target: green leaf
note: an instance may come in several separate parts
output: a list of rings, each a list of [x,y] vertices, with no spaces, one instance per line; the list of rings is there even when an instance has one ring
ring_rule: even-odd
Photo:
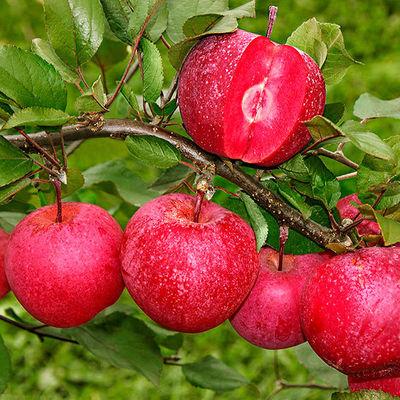
[[[95,184],[102,182],[112,182],[117,189],[122,199],[138,208],[153,198],[157,196],[157,194],[148,190],[147,185],[142,179],[130,170],[127,167],[122,160],[117,160],[115,161],[109,161],[95,166],[84,171],[83,174],[85,181],[84,187],[87,188]]]
[[[229,10],[229,0],[204,0],[200,1],[186,0],[168,0],[167,4],[169,13],[168,16],[168,22],[167,33],[169,38],[175,43],[184,40],[185,36],[183,32],[183,25],[188,19],[194,16],[208,14],[219,14]]]
[[[390,208],[400,203],[400,183],[399,181],[396,181],[392,182],[388,183],[390,184],[385,185],[385,191],[380,200],[378,204],[377,208],[383,210],[387,208]]]
[[[145,32],[147,36],[152,42],[156,42],[161,36],[167,28],[168,22],[168,16],[167,1],[163,1],[148,23],[146,27],[146,31]]]
[[[178,184],[189,177],[188,176],[194,172],[189,168],[183,164],[179,164],[175,166],[166,170],[149,188],[155,192],[163,194],[172,187]]]
[[[131,88],[130,82],[126,82],[122,87],[121,89],[121,93],[128,103],[130,107],[136,111],[139,111],[140,109],[137,99],[137,98],[132,87]]]
[[[27,178],[25,178],[14,182],[8,185],[0,187],[0,203],[4,202],[9,199],[13,196],[19,191],[28,186],[31,182],[31,180]]]
[[[241,192],[240,196],[245,206],[247,212],[250,218],[250,222],[253,229],[255,233],[257,245],[257,250],[259,251],[266,241],[268,236],[268,225],[259,207],[250,196],[243,192]]]
[[[301,182],[306,182],[304,183],[310,182],[311,178],[310,179],[309,171],[304,161],[304,157],[299,154],[297,154],[286,162],[280,165],[279,169],[283,172],[289,177]]]
[[[11,377],[11,362],[9,354],[1,336],[0,337],[0,394],[4,392],[7,386],[7,383],[10,381]]]
[[[288,182],[282,181],[276,181],[277,185],[279,194],[300,211],[305,219],[308,219],[311,215],[312,211],[310,206],[306,202],[302,195],[295,191]]]
[[[312,57],[316,62],[321,69],[326,59],[328,51],[326,44],[322,41],[322,33],[320,24],[315,18],[311,18],[305,22],[293,32],[286,42],[286,44],[293,46],[303,51]]]
[[[164,77],[163,70],[162,61],[160,53],[155,44],[144,38],[142,38],[140,43],[141,43],[142,54],[143,60],[143,85],[144,99],[149,102],[155,102],[160,95],[162,89]]]
[[[0,228],[9,233],[13,232],[12,231],[15,227],[25,216],[25,214],[17,212],[0,211]]]
[[[144,24],[150,10],[150,5],[148,0],[131,0],[133,12],[130,16],[129,20],[128,29],[128,36],[132,42],[139,33],[141,29]]]
[[[94,321],[76,328],[68,329],[70,335],[97,357],[107,361],[116,367],[135,370],[143,375],[155,385],[159,383],[162,366],[162,359],[159,348],[153,338],[153,334],[143,321],[127,315],[121,312],[115,312],[102,318],[96,318]]]
[[[73,117],[60,110],[55,109],[51,108],[37,107],[30,107],[23,109],[16,112],[12,115],[3,128],[4,129],[8,129],[19,126],[31,125],[32,126],[60,126],[65,124],[73,119]]]
[[[230,196],[225,199],[222,204],[223,207],[233,212],[239,216],[250,224],[251,220],[244,203],[240,198]]]
[[[79,189],[84,185],[84,178],[82,174],[79,170],[73,169],[68,169],[66,174],[67,178],[67,184],[61,184],[61,197],[64,198],[69,196]],[[53,185],[43,184],[40,185],[41,191],[45,197],[47,203],[50,204],[55,203],[57,199]]]
[[[90,60],[97,51],[102,42],[104,30],[104,15],[99,0],[44,0],[45,16],[45,23],[48,37],[55,52],[64,63],[73,69],[76,70],[86,62]]]
[[[129,22],[132,11],[127,1],[115,0],[100,0],[103,7],[104,13],[111,29],[117,38],[126,43],[131,45],[131,40],[128,34],[128,30]]]
[[[255,18],[256,16],[256,7],[255,0],[252,0],[242,5],[237,7],[238,8],[230,9],[229,11],[221,12],[221,15],[229,15],[239,19],[241,18],[248,17]]]
[[[331,104],[326,104],[325,107],[323,115],[326,118],[336,124],[340,123],[342,121],[345,110],[345,105],[342,103],[329,103]]]
[[[391,395],[382,391],[368,390],[363,390],[352,393],[336,393],[332,394],[331,400],[387,400],[400,399],[396,396],[394,397]]]
[[[342,126],[342,130],[345,136],[349,138],[354,145],[359,149],[369,155],[377,158],[386,160],[394,164],[397,162],[397,157],[392,148],[380,138],[380,137],[373,133],[368,131],[368,127],[359,123],[355,121],[348,121]]]
[[[49,64],[39,56],[30,52],[11,46],[0,47],[0,91],[15,101],[22,107],[28,107],[37,106],[53,108],[61,110],[65,110],[67,102],[67,94],[65,86],[60,75],[53,66]]]
[[[391,136],[383,140],[393,149],[393,150],[398,158],[400,158],[400,135],[393,135],[395,136]]]
[[[400,223],[390,218],[385,217],[376,212],[375,211],[375,216],[378,223],[381,229],[385,245],[389,246],[394,244],[400,242]]]
[[[311,156],[304,160],[309,172],[311,179],[312,188],[314,197],[320,200],[324,203],[327,208],[331,209],[336,206],[341,194],[340,185],[334,174],[327,168],[319,158],[315,156]]]
[[[190,51],[195,45],[198,41],[198,38],[187,38],[171,47],[168,52],[168,57],[171,64],[175,69],[175,70],[179,71],[182,65]]]
[[[329,366],[317,356],[315,352],[312,349],[310,345],[307,342],[295,347],[294,351],[299,362],[310,372],[312,376],[328,385],[334,386],[340,389],[345,389],[347,386],[347,377],[333,368]]]
[[[155,341],[161,346],[168,348],[168,349],[177,351],[182,347],[183,343],[183,336],[181,333],[169,330],[164,328],[157,324],[150,321],[145,321],[146,326],[153,332]]]
[[[150,166],[154,166],[160,168],[169,168],[179,163],[181,156],[178,150],[174,146],[162,139],[156,137],[145,135],[133,135],[126,138],[125,142],[131,154],[145,164]]]
[[[249,380],[237,372],[233,370],[219,360],[211,356],[208,356],[196,362],[182,365],[182,370],[186,378],[192,385],[203,388],[210,389],[216,391],[230,391],[246,385],[250,383]]]
[[[0,101],[0,117],[5,120],[8,120],[9,118],[14,112],[11,107],[7,104],[5,103],[1,103]]]
[[[343,132],[342,132],[338,126],[336,126],[332,121],[322,116],[318,115],[314,117],[309,121],[306,121],[305,123],[310,134],[315,141],[318,141],[325,138],[333,136],[344,136]]]
[[[32,159],[26,156],[25,153],[5,139],[4,137],[0,136],[0,186],[3,186],[23,177],[25,175],[31,171],[33,162],[32,163]]]
[[[353,111],[354,115],[362,119],[368,119],[385,117],[394,118],[400,119],[400,97],[392,100],[382,100],[368,93],[364,93],[359,97],[355,103]]]
[[[76,99],[75,103],[75,107],[78,113],[93,112],[100,112],[104,110],[104,107],[107,101],[107,99],[100,75],[97,80],[93,84],[90,92],[80,96]]]
[[[76,83],[80,82],[80,78],[78,74],[71,68],[62,61],[55,52],[50,43],[42,39],[37,38],[32,41],[32,51],[43,59],[50,64],[52,64],[55,68],[60,74],[63,80],[72,83]]]

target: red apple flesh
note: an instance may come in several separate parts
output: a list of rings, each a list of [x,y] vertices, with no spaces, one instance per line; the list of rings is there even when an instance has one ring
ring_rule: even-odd
[[[181,70],[178,89],[179,104],[183,122],[189,134],[198,145],[209,152],[250,163],[266,166],[277,165],[287,160],[302,149],[311,138],[307,129],[303,122],[323,112],[325,103],[325,88],[324,79],[316,63],[305,53],[291,46],[279,45],[264,37],[238,29],[233,33],[209,36],[201,40],[190,52]]]
[[[103,209],[94,205],[82,203],[63,203],[62,207],[63,219],[61,223],[56,223],[57,205],[52,205],[38,209],[23,219],[16,227],[12,233],[6,255],[5,268],[10,287],[24,308],[32,315],[43,323],[58,327],[70,327],[82,324],[90,320],[98,313],[115,302],[123,291],[123,281],[120,273],[119,252],[122,237],[122,230],[116,221]]]
[[[297,345],[305,341],[300,324],[299,310],[301,294],[307,278],[316,268],[324,262],[324,258],[320,254],[292,255],[286,254],[283,258],[283,270],[279,272],[279,253],[271,248],[263,248],[260,253],[260,271],[256,282],[249,295],[239,309],[230,320],[233,327],[244,339],[257,346],[268,349],[282,349]]]
[[[4,269],[4,262],[5,254],[7,247],[10,235],[6,232],[4,230],[0,229],[0,298],[4,297],[10,290],[10,289],[6,276]]]
[[[315,352],[331,366],[348,375],[362,376],[366,379],[374,379],[400,373],[400,249],[396,247],[387,248],[373,247],[358,250],[333,257],[320,266],[310,277],[306,285],[302,296],[300,313],[303,332]]]
[[[214,203],[204,200],[198,222],[194,222],[195,196],[183,194],[169,194],[152,200],[144,205],[134,214],[125,231],[121,251],[122,273],[126,287],[136,303],[151,319],[163,326],[176,331],[195,333],[207,330],[220,324],[230,317],[243,301],[254,284],[258,271],[258,257],[254,232],[246,222],[235,214]]]
[[[373,390],[382,391],[390,394],[393,396],[400,396],[400,376],[391,376],[382,378],[374,379],[368,379],[349,376],[348,380],[350,392],[354,392],[362,390]]]
[[[342,219],[348,218],[354,221],[361,218],[360,212],[355,206],[350,203],[350,201],[361,205],[362,204],[359,199],[357,194],[355,193],[343,198],[339,200],[337,204],[337,208]],[[357,230],[360,235],[381,235],[381,230],[377,222],[371,221],[366,220],[357,225]]]

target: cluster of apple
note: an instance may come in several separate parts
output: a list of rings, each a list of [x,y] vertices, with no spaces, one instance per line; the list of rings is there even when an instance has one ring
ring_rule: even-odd
[[[400,392],[400,304],[400,248],[369,247],[339,255],[328,252],[295,256],[285,255],[280,269],[278,252],[265,246],[258,255],[254,231],[241,217],[205,199],[199,209],[196,197],[179,193],[162,196],[147,203],[134,214],[124,233],[111,215],[97,206],[83,203],[63,203],[63,222],[56,222],[57,205],[40,208],[23,219],[14,230],[9,241],[5,258],[5,276],[0,276],[5,295],[9,284],[16,297],[29,313],[44,323],[58,327],[71,327],[85,323],[118,299],[125,285],[137,305],[152,319],[167,328],[183,332],[201,332],[215,327],[228,319],[236,331],[248,341],[263,348],[276,349],[291,347],[307,340],[319,356],[332,366],[348,375],[351,389],[380,388],[395,394]],[[178,92],[182,117],[188,132],[199,145],[212,153],[264,166],[276,165],[292,157],[311,139],[303,122],[323,112],[325,100],[325,87],[322,75],[314,61],[306,54],[290,46],[276,44],[264,37],[237,29],[235,33],[208,37],[200,41],[190,53],[181,71]],[[353,196],[341,200],[338,205],[342,218],[355,218],[357,213],[349,201],[358,199]],[[358,226],[360,234],[380,234],[379,227],[372,222],[364,222]],[[8,237],[0,240],[2,248]]]

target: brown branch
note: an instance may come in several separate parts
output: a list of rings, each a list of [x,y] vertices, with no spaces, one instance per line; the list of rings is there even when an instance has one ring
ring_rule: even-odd
[[[357,170],[359,169],[359,165],[355,163],[351,160],[346,157],[341,151],[332,152],[323,148],[319,148],[317,149],[313,149],[310,153],[312,154],[326,156],[324,157],[330,158],[339,162],[353,169],[353,170]]]
[[[340,243],[349,247],[352,243],[347,235],[322,226],[311,220],[305,220],[300,213],[289,205],[277,195],[265,187],[258,181],[237,166],[226,163],[218,157],[203,150],[192,141],[178,134],[156,126],[132,120],[109,119],[105,121],[104,126],[95,133],[87,126],[75,125],[62,128],[62,134],[65,142],[71,142],[84,139],[106,137],[123,140],[129,135],[148,135],[157,137],[165,140],[177,148],[183,156],[189,160],[202,171],[214,165],[216,174],[237,185],[248,194],[262,207],[278,220],[278,224],[287,225],[324,247],[330,243]],[[26,141],[22,135],[11,135],[4,137],[18,147],[22,148],[26,151],[36,151]],[[46,145],[49,140],[48,134],[41,132],[29,135],[36,143]],[[55,145],[60,145],[60,136],[58,132],[52,132],[51,136]]]

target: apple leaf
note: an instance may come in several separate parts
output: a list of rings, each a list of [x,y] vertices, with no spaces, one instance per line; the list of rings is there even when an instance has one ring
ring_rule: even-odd
[[[305,219],[308,219],[311,215],[312,211],[310,206],[306,203],[304,197],[294,190],[288,182],[282,181],[278,181],[276,182],[279,194],[300,211]]]
[[[85,182],[84,184],[84,188],[88,188],[95,184],[103,182],[112,182],[115,186],[122,199],[135,206],[139,207],[158,195],[154,192],[147,190],[147,183],[144,181],[126,166],[125,162],[121,160],[115,160],[96,165],[83,172]]]
[[[347,386],[347,377],[343,374],[333,368],[329,366],[320,358],[316,354],[312,349],[310,345],[306,342],[295,347],[294,351],[298,360],[311,374],[315,378],[325,383],[325,384],[337,387],[339,389],[345,389]]]
[[[345,109],[345,105],[342,103],[331,103],[325,105],[323,116],[335,124],[339,124],[342,120],[344,115]]]
[[[289,177],[301,182],[307,183],[311,181],[308,169],[301,154],[298,154],[293,157],[284,163],[279,166],[279,169]]]
[[[25,216],[25,214],[17,212],[1,211],[0,214],[0,229],[2,229],[8,233],[11,233],[15,227]]]
[[[162,89],[164,78],[162,61],[160,53],[158,49],[155,44],[148,40],[143,37],[140,43],[142,51],[143,63],[143,89],[144,99],[149,102],[155,102],[160,95]]]
[[[4,202],[8,200],[18,192],[24,188],[31,184],[31,180],[27,178],[25,178],[16,181],[12,183],[5,186],[0,187],[0,203]]]
[[[257,249],[259,252],[261,248],[265,243],[268,236],[268,225],[259,207],[250,196],[243,192],[241,192],[240,196],[245,206],[247,212],[250,218],[250,223],[255,233],[257,245]]]
[[[8,185],[8,184],[21,178],[25,175],[31,171],[33,162],[31,158],[27,157],[25,153],[5,139],[4,137],[0,136],[0,186]]]
[[[219,360],[211,356],[208,356],[196,362],[182,365],[182,370],[186,378],[191,384],[195,386],[220,392],[225,391],[230,391],[246,385],[250,383],[249,380],[237,372],[233,370]]]
[[[132,43],[136,37],[144,24],[149,12],[150,8],[149,0],[130,0],[132,5],[131,5],[133,12],[130,14],[128,26],[128,37]]]
[[[382,100],[368,93],[363,93],[357,100],[354,105],[354,115],[362,119],[369,119],[385,117],[395,118],[400,119],[400,97],[392,100]]]
[[[100,0],[105,15],[109,25],[112,31],[118,39],[128,44],[131,44],[131,40],[128,34],[128,30],[129,22],[132,11],[127,1],[113,0]]]
[[[43,60],[40,56],[13,46],[2,46],[0,49],[0,91],[13,100],[21,107],[28,107],[37,106],[54,108],[64,111],[67,103],[67,94],[65,85],[60,75],[52,65]]]
[[[29,107],[18,111],[13,114],[4,126],[3,129],[8,129],[19,126],[23,126],[27,125],[34,126],[61,126],[75,118],[60,110],[55,109],[51,108],[37,107]]]
[[[166,170],[149,188],[150,189],[158,193],[165,193],[169,189],[175,186],[181,182],[189,177],[193,172],[190,168],[182,164],[179,164],[175,166]]]
[[[115,312],[109,315],[97,318],[87,324],[75,328],[71,328],[66,330],[71,336],[92,353],[99,358],[107,361],[116,367],[135,370],[143,375],[155,385],[159,383],[162,366],[162,359],[159,348],[154,339],[152,331],[147,327],[143,321],[120,312]]]
[[[11,362],[9,354],[1,336],[0,337],[0,394],[4,392],[7,386],[7,383],[10,381],[11,377]]]
[[[66,82],[75,83],[80,82],[80,78],[76,71],[71,68],[62,61],[55,52],[50,43],[40,38],[37,38],[32,41],[32,51],[43,59],[50,64],[52,64]]]
[[[105,24],[103,11],[101,6],[99,0],[44,0],[45,18],[46,31],[50,42],[55,52],[62,61],[68,66],[75,70],[79,68],[86,62],[90,60],[97,51],[102,42]]]
[[[182,333],[177,332],[166,329],[157,324],[150,321],[144,321],[147,327],[153,332],[155,341],[159,345],[168,348],[168,349],[177,351],[182,347],[183,343],[183,337]]]
[[[141,110],[140,109],[137,98],[136,94],[135,94],[133,89],[131,86],[129,81],[122,86],[121,91],[122,94],[125,99],[128,103],[131,108],[137,112]]]
[[[399,159],[400,159],[400,135],[393,135],[383,140],[393,149],[393,150]]]
[[[332,394],[331,400],[389,400],[400,399],[396,396],[394,397],[391,395],[382,391],[368,390],[363,390],[352,393],[336,393]]]
[[[127,137],[125,141],[128,149],[133,156],[148,166],[154,166],[160,168],[169,168],[179,163],[181,156],[178,150],[173,145],[162,139],[156,137],[145,135],[133,135]]]
[[[152,42],[156,42],[166,30],[168,25],[168,15],[167,2],[163,1],[148,23],[146,27],[146,32],[145,30],[146,35]]]
[[[368,127],[359,123],[355,121],[345,121],[347,122],[340,128],[346,137],[350,139],[354,146],[369,155],[381,159],[386,160],[395,165],[397,161],[397,157],[393,149],[378,136],[370,131],[369,133]]]
[[[393,207],[400,203],[400,182],[398,181],[393,181],[395,182],[391,182],[384,186],[384,190],[385,190],[377,206],[378,209],[384,210],[384,209]]]
[[[97,80],[93,84],[91,88],[90,92],[87,93],[77,98],[75,102],[75,107],[78,113],[91,112],[100,112],[104,110],[103,106],[104,107],[107,101],[107,99],[102,81],[100,75]]]
[[[325,117],[319,115],[315,115],[310,121],[306,121],[305,123],[310,134],[315,141],[318,141],[330,137],[340,136],[344,136],[344,134],[338,126],[337,126],[331,121]]]

